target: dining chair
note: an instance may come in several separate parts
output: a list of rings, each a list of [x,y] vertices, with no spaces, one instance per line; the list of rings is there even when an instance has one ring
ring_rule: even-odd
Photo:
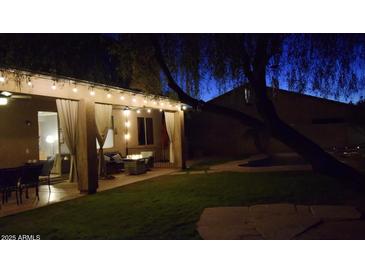
[[[34,187],[36,192],[36,196],[39,201],[39,177],[42,171],[43,165],[42,163],[38,163],[36,164],[26,165],[22,167],[22,169],[20,179],[20,200],[22,203],[22,194],[24,187],[26,191],[26,198],[29,198],[29,194],[28,189],[32,187]]]
[[[19,202],[19,194],[18,196],[19,188],[20,168],[7,168],[5,169],[0,169],[0,189],[2,193],[2,204],[9,201],[8,200],[10,194],[14,191],[16,195],[16,201],[18,206]]]

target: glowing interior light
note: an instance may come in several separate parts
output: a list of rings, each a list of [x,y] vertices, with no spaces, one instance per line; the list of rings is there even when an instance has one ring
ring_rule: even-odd
[[[184,105],[182,106],[182,110],[186,110],[187,107]]]
[[[46,137],[45,141],[50,144],[53,144],[54,143],[56,139],[53,137],[55,136],[49,135],[47,136]]]
[[[159,105],[164,106],[164,103],[162,102],[159,103],[161,104]]]
[[[144,100],[144,104],[147,104],[148,101],[145,99]]]
[[[155,101],[153,101],[153,104],[156,105],[158,103]]]
[[[134,98],[132,99],[133,103],[136,103],[137,99],[136,101],[136,98]]]
[[[125,100],[124,96],[120,96],[120,98],[122,101]]]
[[[141,113],[140,109],[139,109],[136,111],[139,115]]]
[[[6,98],[0,98],[0,104],[1,106],[9,104],[8,103],[8,99]]]
[[[158,110],[161,112],[164,110],[160,109]]]
[[[107,96],[107,98],[111,98],[112,94],[111,96],[111,93],[108,93]]]
[[[57,86],[56,88],[56,83],[54,82],[51,87],[53,89],[51,90],[56,90]]]
[[[78,89],[75,87],[71,90],[75,93],[77,93]]]
[[[128,133],[127,132],[124,136],[126,140],[129,140],[130,138],[130,134]]]
[[[5,82],[5,77],[4,76],[0,76],[0,82],[3,83]]]
[[[125,127],[128,128],[130,127],[130,122],[128,121],[125,122]]]
[[[151,109],[147,109],[147,113],[151,113]]]
[[[130,113],[130,110],[127,109],[123,111],[124,115],[124,116],[128,117]]]
[[[32,84],[31,80],[28,80],[27,85],[31,87],[32,85]]]
[[[93,96],[95,96],[95,91],[91,90],[93,91],[90,91],[90,95]]]

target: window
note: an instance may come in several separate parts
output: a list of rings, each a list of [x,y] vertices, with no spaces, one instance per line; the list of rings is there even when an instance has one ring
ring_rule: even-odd
[[[114,146],[114,131],[113,129],[109,129],[107,135],[103,148],[105,149],[108,148],[113,148]],[[101,148],[100,147],[98,140],[97,141],[97,149]]]
[[[154,143],[153,134],[153,122],[152,118],[137,117],[138,133],[138,144],[141,145],[151,145]]]
[[[113,148],[114,146],[114,118],[112,115],[112,128],[108,130],[107,136],[104,144],[103,148]],[[98,150],[100,147],[98,140],[96,140],[97,148]]]

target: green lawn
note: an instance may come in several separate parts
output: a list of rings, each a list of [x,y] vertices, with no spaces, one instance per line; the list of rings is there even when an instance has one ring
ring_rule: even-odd
[[[348,197],[348,191],[339,183],[329,178],[312,174],[308,172],[287,172],[285,173],[220,173],[214,174],[165,176],[68,201],[26,212],[17,215],[0,218],[0,234],[40,234],[42,239],[200,239],[195,229],[195,225],[205,207],[250,205],[260,203],[288,202],[309,204],[334,204],[343,203]]]

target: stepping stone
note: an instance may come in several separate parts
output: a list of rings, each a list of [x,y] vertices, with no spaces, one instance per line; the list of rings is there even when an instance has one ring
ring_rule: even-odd
[[[307,239],[314,240],[365,240],[365,220],[349,220],[347,221],[334,221],[321,223],[320,225],[311,229],[295,238],[301,240]]]
[[[320,223],[321,219],[309,215],[289,214],[283,215],[273,215],[271,216],[267,215],[263,218],[258,218],[254,220],[255,226],[257,231],[262,235],[264,239],[277,240],[286,240],[291,239],[310,228]]]
[[[320,218],[324,220],[349,220],[358,219],[361,217],[361,213],[354,207],[350,206],[346,206],[324,205],[318,205],[316,206],[311,206],[311,211],[313,215],[314,216]]]
[[[199,226],[234,225],[242,225],[247,223],[249,211],[248,213],[248,207],[217,207],[215,208],[206,208],[203,212],[197,225]]]
[[[225,226],[199,226],[197,230],[202,238],[205,240],[231,240],[252,239],[262,239],[261,235],[251,226],[239,225],[227,225]]]
[[[256,230],[252,223],[249,222],[248,217],[249,214],[248,207],[218,207],[216,208],[206,208],[203,212],[197,225],[197,229],[202,238],[208,240],[227,240],[250,239],[261,239],[261,236]]]
[[[304,205],[296,205],[295,208],[296,206],[296,210],[299,215],[306,215],[313,216],[311,211],[310,206]]]
[[[296,214],[296,209],[294,205],[292,204],[288,204],[285,203],[281,204],[268,204],[256,205],[249,207],[249,214],[250,218],[256,219],[259,218],[266,218],[267,216],[278,215]]]

